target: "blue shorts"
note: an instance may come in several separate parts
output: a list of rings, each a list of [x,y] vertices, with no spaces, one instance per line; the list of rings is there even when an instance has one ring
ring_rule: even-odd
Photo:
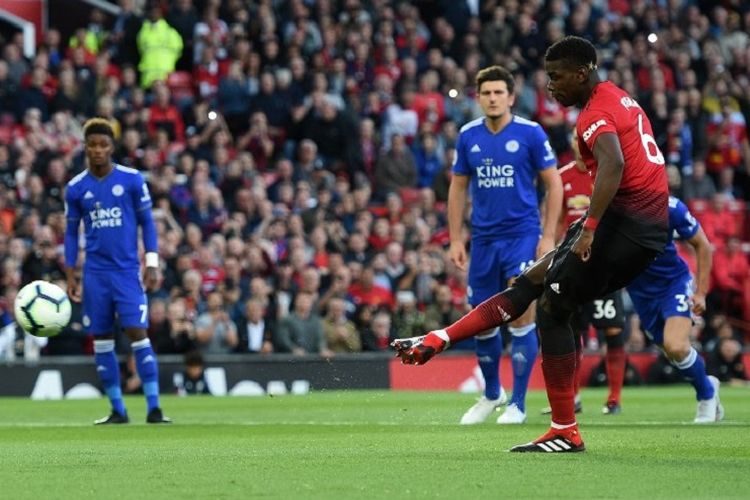
[[[538,234],[515,238],[508,238],[491,241],[472,241],[471,250],[467,292],[469,304],[475,306],[508,287],[508,282],[511,278],[520,274],[535,261],[536,249],[540,238]]]
[[[642,330],[654,343],[661,346],[664,342],[663,334],[666,320],[670,317],[677,316],[691,318],[691,299],[693,292],[693,284],[692,277],[688,274],[684,274],[669,282],[671,283],[659,296],[643,295],[628,289],[629,294],[635,309],[639,316]]]
[[[82,280],[83,292],[83,324],[85,332],[97,335],[112,334],[116,314],[122,327],[148,328],[148,311],[146,295],[141,281],[140,272],[136,270],[129,271],[119,270],[117,271],[84,271]]]

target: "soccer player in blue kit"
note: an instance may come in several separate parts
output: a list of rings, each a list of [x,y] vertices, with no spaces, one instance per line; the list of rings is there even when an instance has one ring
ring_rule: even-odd
[[[543,254],[553,249],[556,226],[562,203],[562,184],[556,166],[556,157],[540,124],[511,114],[511,108],[514,102],[514,79],[510,72],[498,65],[482,69],[476,76],[477,98],[485,116],[463,125],[458,138],[448,201],[448,214],[451,260],[462,270],[469,264],[467,293],[470,305],[476,306],[505,288],[511,280]],[[525,399],[529,378],[538,350],[538,338],[534,321],[535,309],[531,308],[509,325],[513,374],[513,394],[506,410],[496,421],[502,424],[519,424],[526,422]],[[475,424],[483,422],[499,406],[507,400],[499,379],[499,363],[503,345],[498,327],[477,335],[476,352],[485,383],[484,396],[462,416],[461,424]],[[471,255],[468,259],[463,232],[463,222],[469,188],[471,193]],[[535,180],[541,178],[546,193],[544,223],[540,225],[539,204]]]
[[[146,332],[148,325],[148,307],[140,272],[141,266],[138,249],[138,227],[142,230],[146,264],[144,279],[146,288],[152,289],[158,281],[157,235],[151,213],[152,201],[143,177],[137,170],[114,164],[111,158],[114,148],[113,131],[107,120],[93,117],[84,124],[84,146],[88,168],[73,178],[67,185],[65,200],[67,224],[65,236],[65,259],[69,297],[78,303],[83,299],[84,329],[95,336],[94,344],[96,368],[112,407],[111,415],[98,420],[94,424],[122,424],[130,422],[121,394],[120,375],[113,334],[114,320],[116,315],[131,343],[137,371],[147,403],[147,423],[171,423],[170,419],[164,416],[159,404],[158,363]],[[75,274],[79,251],[79,228],[81,219],[84,225],[85,241],[85,261],[83,267],[82,285],[76,281]]]
[[[628,285],[627,289],[645,332],[665,353],[670,361],[689,382],[694,386],[698,402],[695,423],[711,423],[723,419],[724,411],[719,399],[719,380],[712,376],[707,376],[703,359],[691,345],[689,338],[692,327],[691,313],[699,315],[705,311],[712,261],[711,244],[697,221],[679,199],[669,196],[669,225],[671,232],[669,241],[663,253],[637,278]],[[697,251],[697,273],[695,287],[688,266],[677,253],[673,238],[685,240]]]

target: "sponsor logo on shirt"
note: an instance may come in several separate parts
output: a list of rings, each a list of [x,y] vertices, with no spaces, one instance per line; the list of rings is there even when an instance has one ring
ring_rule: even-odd
[[[502,188],[514,187],[514,168],[511,164],[499,165],[493,165],[493,158],[484,158],[481,165],[477,167],[477,183],[478,187],[483,189],[499,187]]]
[[[590,125],[583,133],[582,136],[584,141],[588,141],[596,130],[602,125],[606,125],[606,122],[603,118]]]
[[[92,228],[96,229],[110,227],[118,227],[122,226],[122,209],[118,207],[102,208],[98,203],[95,209],[88,212],[91,219]]]

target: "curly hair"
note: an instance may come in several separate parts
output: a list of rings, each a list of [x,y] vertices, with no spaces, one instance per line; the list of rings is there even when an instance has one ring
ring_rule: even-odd
[[[580,67],[585,67],[592,71],[597,69],[597,54],[594,45],[586,39],[575,36],[566,36],[549,47],[545,54],[545,61],[549,62],[554,61],[564,61],[570,64]]]

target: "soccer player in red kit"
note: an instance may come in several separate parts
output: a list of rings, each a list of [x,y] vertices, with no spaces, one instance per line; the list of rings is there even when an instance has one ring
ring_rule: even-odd
[[[575,410],[578,414],[582,409],[578,392],[579,382],[578,368],[582,361],[584,339],[590,325],[604,334],[607,347],[605,361],[609,394],[602,410],[604,414],[617,414],[621,412],[620,397],[624,381],[626,362],[623,331],[625,323],[624,305],[622,298],[622,292],[619,290],[595,299],[581,308],[573,317],[572,326],[576,335],[576,350],[577,368],[574,381],[575,385]],[[564,188],[563,193],[563,209],[562,214],[563,232],[575,222],[585,216],[590,204],[590,199],[595,181],[581,159],[577,135],[574,130],[572,144],[576,159],[559,169]],[[541,413],[546,414],[551,413],[551,408],[546,408]]]
[[[623,287],[644,271],[663,249],[668,239],[668,191],[664,157],[657,147],[649,121],[639,104],[624,91],[608,81],[601,81],[597,73],[596,50],[591,43],[580,37],[568,36],[552,45],[545,54],[546,71],[550,79],[548,87],[553,97],[565,106],[577,106],[582,109],[576,126],[581,156],[594,178],[594,187],[587,215],[569,228],[561,244],[521,274],[512,286],[482,303],[453,325],[418,338],[395,341],[394,347],[404,363],[421,365],[449,345],[486,329],[511,321],[523,313],[533,297],[541,294],[537,308],[537,323],[541,338],[542,366],[551,413],[551,429],[534,441],[511,448],[515,452],[576,452],[585,450],[574,412],[576,353],[574,335],[570,324],[571,316],[579,306]]]

